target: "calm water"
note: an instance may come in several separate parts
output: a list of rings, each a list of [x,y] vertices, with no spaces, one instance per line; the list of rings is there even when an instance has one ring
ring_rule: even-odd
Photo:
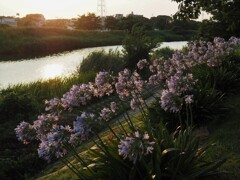
[[[105,50],[107,51],[111,49],[116,50],[122,50],[122,46],[103,46],[105,47],[87,48],[58,54],[29,60],[25,60],[10,62],[11,61],[4,62],[0,62],[0,89],[9,86],[7,85],[12,85],[20,83],[27,83],[42,79],[48,79],[56,77],[66,77],[71,75],[75,71],[77,66],[79,66],[84,57],[85,57],[92,52],[96,51]],[[186,45],[188,41],[181,41],[179,42],[165,42],[161,44],[161,48],[168,46],[174,49],[179,49]]]

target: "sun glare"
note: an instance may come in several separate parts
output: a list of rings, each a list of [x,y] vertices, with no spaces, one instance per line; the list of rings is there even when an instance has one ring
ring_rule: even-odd
[[[43,77],[47,79],[52,78],[59,76],[61,76],[63,73],[63,66],[58,64],[50,64],[52,65],[47,65],[43,67],[42,71]]]

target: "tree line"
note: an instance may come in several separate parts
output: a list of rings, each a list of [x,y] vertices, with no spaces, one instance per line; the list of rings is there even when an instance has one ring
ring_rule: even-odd
[[[200,22],[192,20],[182,20],[174,19],[173,17],[164,15],[159,15],[155,17],[147,18],[141,15],[134,15],[133,13],[126,16],[107,16],[102,18],[98,16],[93,13],[89,13],[81,15],[77,18],[73,19],[62,19],[46,20],[42,14],[30,14],[25,17],[18,19],[18,26],[23,26],[27,27],[31,26],[42,26],[62,28],[67,28],[67,26],[71,26],[76,29],[83,30],[97,30],[101,29],[110,30],[131,30],[134,25],[142,26],[147,30],[174,30],[183,28],[186,29],[196,30],[199,28]]]
[[[69,20],[60,19],[58,20],[46,20],[44,26],[48,26],[66,28],[69,24],[75,28],[81,30],[97,30],[101,29],[114,30],[126,30],[130,31],[135,24],[137,24],[143,27],[147,30],[171,30],[175,32],[179,32],[184,31],[186,34],[186,30],[198,30],[199,34],[199,37],[204,37],[210,39],[216,36],[227,38],[231,36],[240,36],[240,1],[238,0],[172,0],[179,4],[178,12],[172,17],[171,16],[159,15],[155,17],[147,18],[141,15],[136,15],[132,13],[124,17],[122,16],[108,16],[103,19],[93,13],[90,13],[82,15],[77,18]],[[20,26],[27,26],[40,25],[37,23],[39,19],[43,19],[43,15],[36,15],[32,14],[18,20]],[[200,22],[194,20],[200,17],[202,10],[208,13],[212,16],[208,19],[206,19]]]

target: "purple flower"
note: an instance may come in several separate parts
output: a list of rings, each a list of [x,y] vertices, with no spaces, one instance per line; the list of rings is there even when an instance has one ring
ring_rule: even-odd
[[[63,107],[61,100],[58,98],[54,98],[48,101],[49,100],[46,100],[45,103],[46,106],[45,111],[56,112],[57,112],[57,113],[62,111]]]
[[[112,111],[108,108],[103,108],[101,111],[100,115],[102,119],[107,121],[111,119]]]
[[[54,125],[52,129],[47,135],[46,139],[43,139],[40,144],[38,150],[39,157],[40,157],[50,162],[54,156],[58,158],[61,157],[63,157],[66,153],[67,155],[67,151],[65,148],[65,143],[67,143],[69,139],[71,131],[72,131],[70,127],[68,126],[63,127],[65,126]]]
[[[141,70],[148,65],[148,63],[146,59],[142,59],[144,60],[140,60],[137,64],[137,67]]]
[[[186,94],[185,99],[186,104],[191,104],[193,101],[193,95],[187,95]]]
[[[123,156],[124,159],[128,158],[131,162],[132,160],[135,165],[138,160],[141,160],[143,155],[148,155],[153,153],[154,147],[153,147],[155,143],[154,141],[149,141],[149,135],[146,133],[143,135],[136,131],[133,135],[132,137],[127,137],[123,140],[120,140],[120,144],[118,146],[119,149],[118,150],[120,156]]]
[[[50,132],[54,125],[56,125],[58,120],[58,116],[57,116],[50,114],[44,115],[46,114],[41,114],[43,115],[39,115],[37,120],[33,122],[33,127],[36,131],[37,133],[37,137],[40,139],[45,139],[48,133]]]
[[[70,138],[69,143],[73,145],[76,145],[84,141],[88,140],[90,136],[93,132],[92,129],[95,122],[95,115],[93,114],[88,114],[84,112],[80,115],[82,116],[77,116],[76,120],[73,123],[73,133],[72,133]]]
[[[95,79],[95,83],[96,87],[94,93],[95,96],[97,97],[101,97],[105,95],[109,95],[108,96],[112,94],[113,92],[113,88],[111,84],[113,80],[113,77],[107,72],[99,72],[96,77]]]
[[[15,128],[15,132],[17,137],[20,142],[21,140],[24,144],[28,144],[28,143],[36,138],[36,133],[33,127],[28,123],[24,121],[22,122]]]

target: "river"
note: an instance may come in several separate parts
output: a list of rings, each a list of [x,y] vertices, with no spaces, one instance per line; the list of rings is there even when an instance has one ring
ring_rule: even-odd
[[[39,80],[44,80],[53,78],[58,77],[67,77],[71,75],[76,69],[80,64],[84,57],[87,57],[91,53],[95,51],[99,51],[103,50],[108,51],[111,49],[116,50],[122,50],[122,46],[103,46],[105,47],[87,48],[56,54],[49,56],[27,60],[15,61],[0,62],[0,89],[5,88],[9,85],[15,85],[21,83],[27,83]],[[174,49],[180,49],[187,44],[187,41],[179,41],[177,42],[163,42],[160,47],[161,48],[167,46]]]

